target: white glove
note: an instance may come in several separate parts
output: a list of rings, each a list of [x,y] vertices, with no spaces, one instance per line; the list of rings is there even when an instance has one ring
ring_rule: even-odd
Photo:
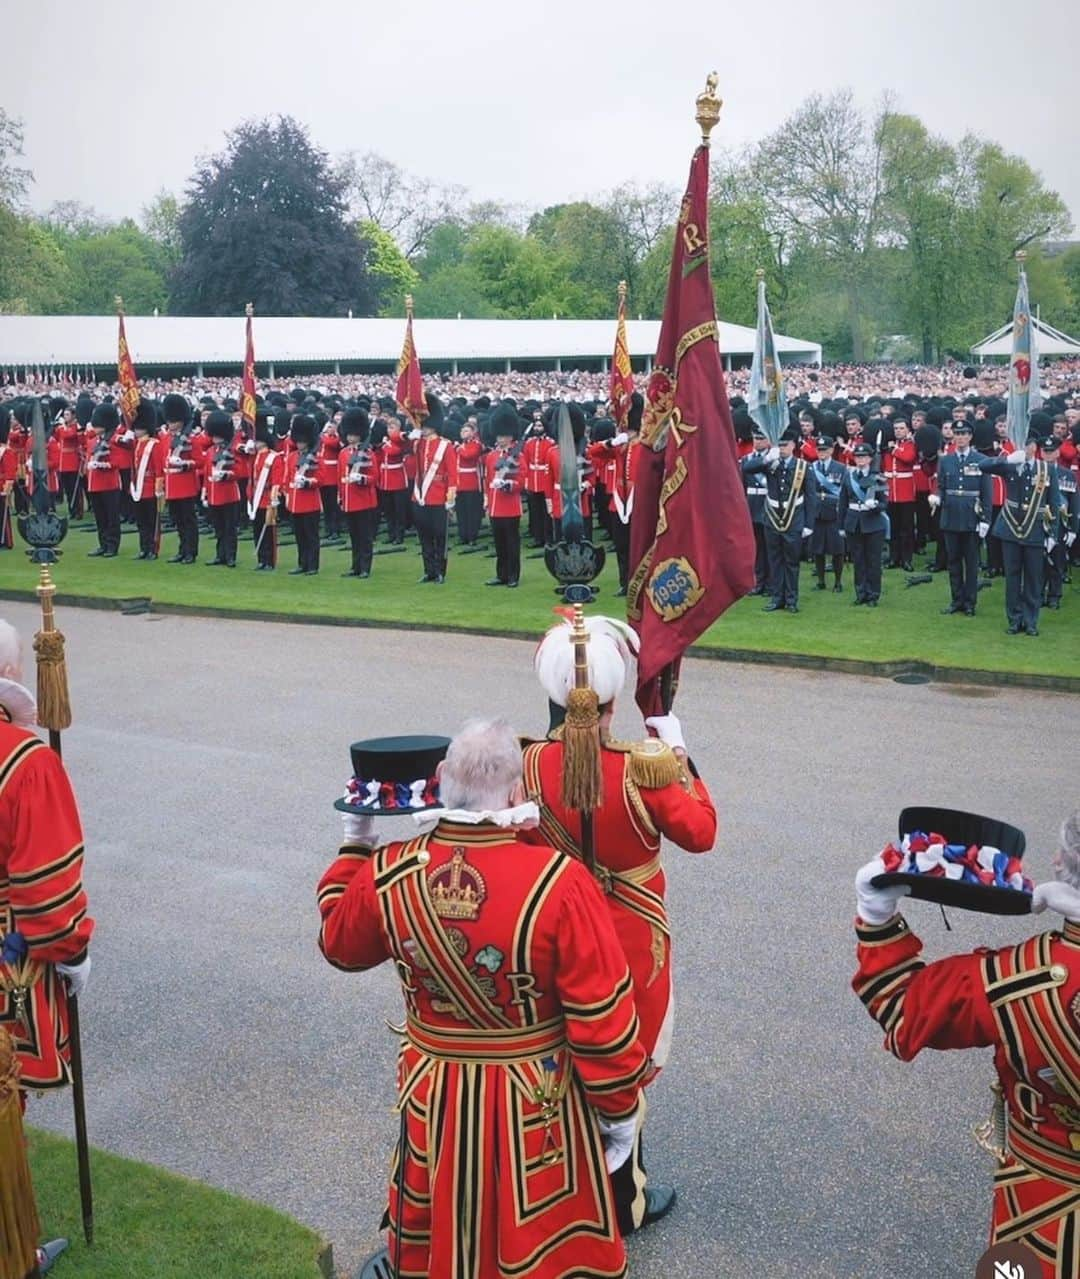
[[[874,877],[885,872],[884,860],[880,854],[858,870],[855,880],[858,916],[869,925],[884,924],[896,914],[900,898],[910,895],[907,885],[881,890],[873,888],[870,882]]]
[[[1053,537],[1047,537],[1045,540],[1045,549],[1047,553],[1051,553],[1054,549],[1057,543]]]
[[[841,528],[838,532],[839,537],[842,539],[846,538],[846,531]]]
[[[56,964],[56,971],[67,979],[67,989],[69,993],[77,998],[81,997],[87,986],[91,969],[91,959],[88,954],[79,964],[68,964],[60,963]]]
[[[778,446],[773,446],[765,452],[765,460],[770,463],[774,463],[779,461],[780,453]]]
[[[928,497],[928,504],[932,510],[936,510],[941,505],[941,499],[939,494],[935,493],[931,493]]]
[[[813,529],[804,527],[802,531],[802,538],[810,538],[813,534]]]
[[[1034,890],[1031,909],[1033,914],[1038,914],[1048,909],[1069,919],[1080,920],[1080,890],[1060,881],[1051,880],[1037,885]]]
[[[1024,449],[1018,449],[1008,454],[1007,460],[1010,464],[1017,465],[1021,465],[1025,463],[1026,459],[1026,453]]]
[[[610,442],[612,446],[619,446],[627,443],[629,439],[628,433],[624,431],[621,431],[612,438]]]
[[[415,429],[408,433],[407,438],[413,441],[418,440],[422,438],[422,433],[419,429]]]
[[[877,509],[879,502],[875,499],[868,499],[865,504],[867,509]]]
[[[985,521],[981,521],[977,526],[977,534],[980,539],[985,539],[989,531],[989,523]]]
[[[1076,541],[1077,535],[1075,532],[1067,532],[1064,539],[1066,547],[1071,548]]]
[[[367,813],[344,812],[341,814],[343,831],[343,844],[374,848],[378,843],[375,817]]]
[[[625,1163],[633,1148],[637,1127],[637,1119],[635,1115],[623,1120],[611,1120],[601,1115],[598,1120],[608,1173],[613,1173]]]
[[[645,722],[646,726],[652,729],[660,740],[673,749],[686,750],[685,741],[683,735],[680,721],[672,712],[665,715],[646,717]]]

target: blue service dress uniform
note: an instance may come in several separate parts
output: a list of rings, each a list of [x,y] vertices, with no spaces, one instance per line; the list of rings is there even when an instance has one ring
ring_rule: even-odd
[[[951,593],[950,611],[975,615],[978,590],[979,546],[978,526],[983,523],[989,524],[992,501],[992,482],[990,473],[982,469],[982,462],[994,461],[970,448],[943,455],[939,460],[937,481],[940,504],[939,528],[945,543]]]
[[[1045,570],[1045,601],[1048,607],[1056,609],[1060,607],[1070,548],[1080,530],[1080,486],[1077,481],[1077,473],[1059,464],[1051,464],[1056,473],[1061,502],[1054,536],[1056,544],[1048,555]]]
[[[742,469],[744,474],[764,473],[767,487],[764,528],[769,572],[768,591],[774,607],[798,610],[800,560],[804,529],[813,530],[818,504],[818,488],[810,463],[794,456],[770,462],[763,456],[759,459],[745,458]]]
[[[844,530],[839,518],[839,499],[848,468],[834,459],[819,459],[811,463],[818,491],[818,505],[810,547],[820,590],[825,588],[825,557],[831,555],[834,577],[834,591],[840,592],[844,558],[846,551]]]
[[[994,527],[994,533],[1001,541],[1004,560],[1006,595],[1006,615],[1010,631],[1037,634],[1039,615],[1043,594],[1045,549],[1047,540],[1054,536],[1060,515],[1061,497],[1055,468],[1040,460],[1026,460],[1021,463],[1010,463],[1006,457],[985,458],[980,465],[985,473],[1002,475],[1005,485],[1005,500]]]
[[[839,496],[839,518],[852,554],[855,579],[855,603],[875,605],[880,598],[882,586],[882,557],[885,538],[888,529],[886,483],[881,474],[870,469],[864,473],[852,467],[847,474]]]
[[[759,595],[765,592],[768,581],[768,562],[764,529],[765,519],[765,504],[768,493],[768,489],[764,479],[756,470],[747,471],[745,463],[752,463],[764,456],[764,451],[756,451],[740,459],[740,466],[755,538],[755,584],[754,593]]]

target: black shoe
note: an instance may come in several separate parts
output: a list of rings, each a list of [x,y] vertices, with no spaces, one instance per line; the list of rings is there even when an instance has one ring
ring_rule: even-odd
[[[866,604],[867,602],[864,598],[858,597],[852,601],[852,606],[860,606]]]
[[[956,614],[964,611],[961,605],[957,604],[951,604],[941,610],[942,615]]]
[[[152,551],[146,553],[144,558],[148,561],[156,560],[159,558],[157,553]]]
[[[118,556],[118,552],[114,550],[102,551],[102,557],[107,558],[114,558]]]
[[[339,575],[343,578],[357,577],[361,575],[355,570],[349,570]]]
[[[1039,633],[1037,626],[1031,626],[1027,628],[1026,633],[1030,636],[1037,637]]]
[[[878,604],[878,599],[867,599],[866,604],[870,607],[876,608]]]
[[[104,548],[99,547],[87,553],[89,557],[100,557],[106,554]]]
[[[826,584],[823,579],[819,579],[814,585],[814,589],[819,591],[823,591],[827,589]]]
[[[779,611],[784,610],[784,605],[776,600],[770,600],[770,602],[763,607],[762,611],[766,612]]]
[[[1054,610],[1060,610],[1060,601],[1048,601],[1044,607]]]
[[[519,582],[516,580],[506,583],[507,587],[511,589],[517,588],[519,586]]]
[[[318,569],[308,569],[304,571],[304,575],[318,575],[319,571]]]
[[[484,586],[493,587],[503,586],[507,584],[497,577],[486,581]]]
[[[435,584],[444,584],[445,580],[445,575],[439,573],[433,580]]]
[[[674,1187],[663,1185],[648,1185],[645,1190],[646,1209],[641,1224],[637,1229],[642,1229],[653,1223],[662,1219],[671,1212],[677,1201],[677,1194]]]
[[[618,597],[627,597],[627,587],[621,587],[613,593]]]
[[[843,593],[843,588],[842,583],[838,582],[834,584],[832,589],[834,593]]]
[[[433,582],[435,579],[431,574],[425,574],[419,579],[417,584],[421,584]]]
[[[134,558],[137,560],[143,560],[148,557],[146,552],[141,551],[136,554]]]
[[[902,567],[905,571],[910,572],[914,571],[913,563],[910,560],[903,563]]]
[[[193,565],[197,563],[196,558],[192,556],[183,557],[180,562],[186,565]]]
[[[364,579],[370,578],[371,574],[370,570],[365,570],[357,573],[357,577]]]
[[[965,606],[963,610],[965,616],[972,618],[975,616],[975,608],[972,606]]]
[[[185,563],[185,557],[179,553],[169,558],[168,563]]]
[[[237,566],[236,561],[234,559],[225,561],[225,566],[231,569],[235,569]]]
[[[1021,625],[1017,623],[1011,623],[1006,629],[1006,633],[1010,635],[1015,635],[1020,633],[1023,629]]]
[[[220,558],[215,558],[210,561],[205,562],[207,566],[221,566],[225,564],[224,560]]]
[[[799,608],[797,604],[793,603],[787,605],[786,609],[789,613],[796,614],[799,612]]]
[[[297,567],[289,571],[289,575],[302,575],[308,571],[300,567]]]
[[[756,586],[747,593],[749,597],[764,595],[765,591],[763,587]]]

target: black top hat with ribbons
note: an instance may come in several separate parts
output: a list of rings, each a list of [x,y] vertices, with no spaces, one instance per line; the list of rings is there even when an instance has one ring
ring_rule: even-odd
[[[451,743],[448,737],[427,735],[376,737],[355,742],[350,745],[353,774],[346,786],[345,793],[333,806],[343,812],[376,816],[401,816],[440,807],[436,770]]]

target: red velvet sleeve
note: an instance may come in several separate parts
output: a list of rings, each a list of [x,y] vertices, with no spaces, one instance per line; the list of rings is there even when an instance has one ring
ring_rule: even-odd
[[[83,834],[77,805],[68,777],[58,756],[46,747],[30,752],[4,791],[3,798],[13,833],[8,869],[13,926],[26,940],[31,958],[46,963],[68,962],[80,958],[88,945],[94,926],[82,880],[83,856]]]
[[[322,878],[318,887],[318,901],[322,922],[319,937],[319,946],[326,959],[337,968],[349,971],[363,970],[376,966],[388,958],[390,953],[382,930],[381,915],[375,891],[371,852],[363,848],[346,846],[341,849],[338,856]]]
[[[689,793],[679,781],[654,789],[641,788],[640,793],[654,824],[664,837],[687,851],[698,853],[711,851],[715,843],[718,824],[716,811],[707,788],[700,779],[694,778]]]
[[[631,980],[624,953],[615,932],[603,894],[588,872],[576,863],[566,868],[558,929],[558,955],[555,985],[564,1012],[571,1055],[590,1104],[613,1119],[625,1117],[634,1112],[642,1082],[648,1068],[648,1058],[640,1038]]]
[[[905,1062],[927,1047],[941,1050],[988,1046],[999,1042],[995,1022],[984,988],[981,952],[968,953],[925,964],[921,957],[922,943],[899,914],[880,927],[856,921],[858,969],[852,983],[856,993],[885,1032],[885,1048]]]

